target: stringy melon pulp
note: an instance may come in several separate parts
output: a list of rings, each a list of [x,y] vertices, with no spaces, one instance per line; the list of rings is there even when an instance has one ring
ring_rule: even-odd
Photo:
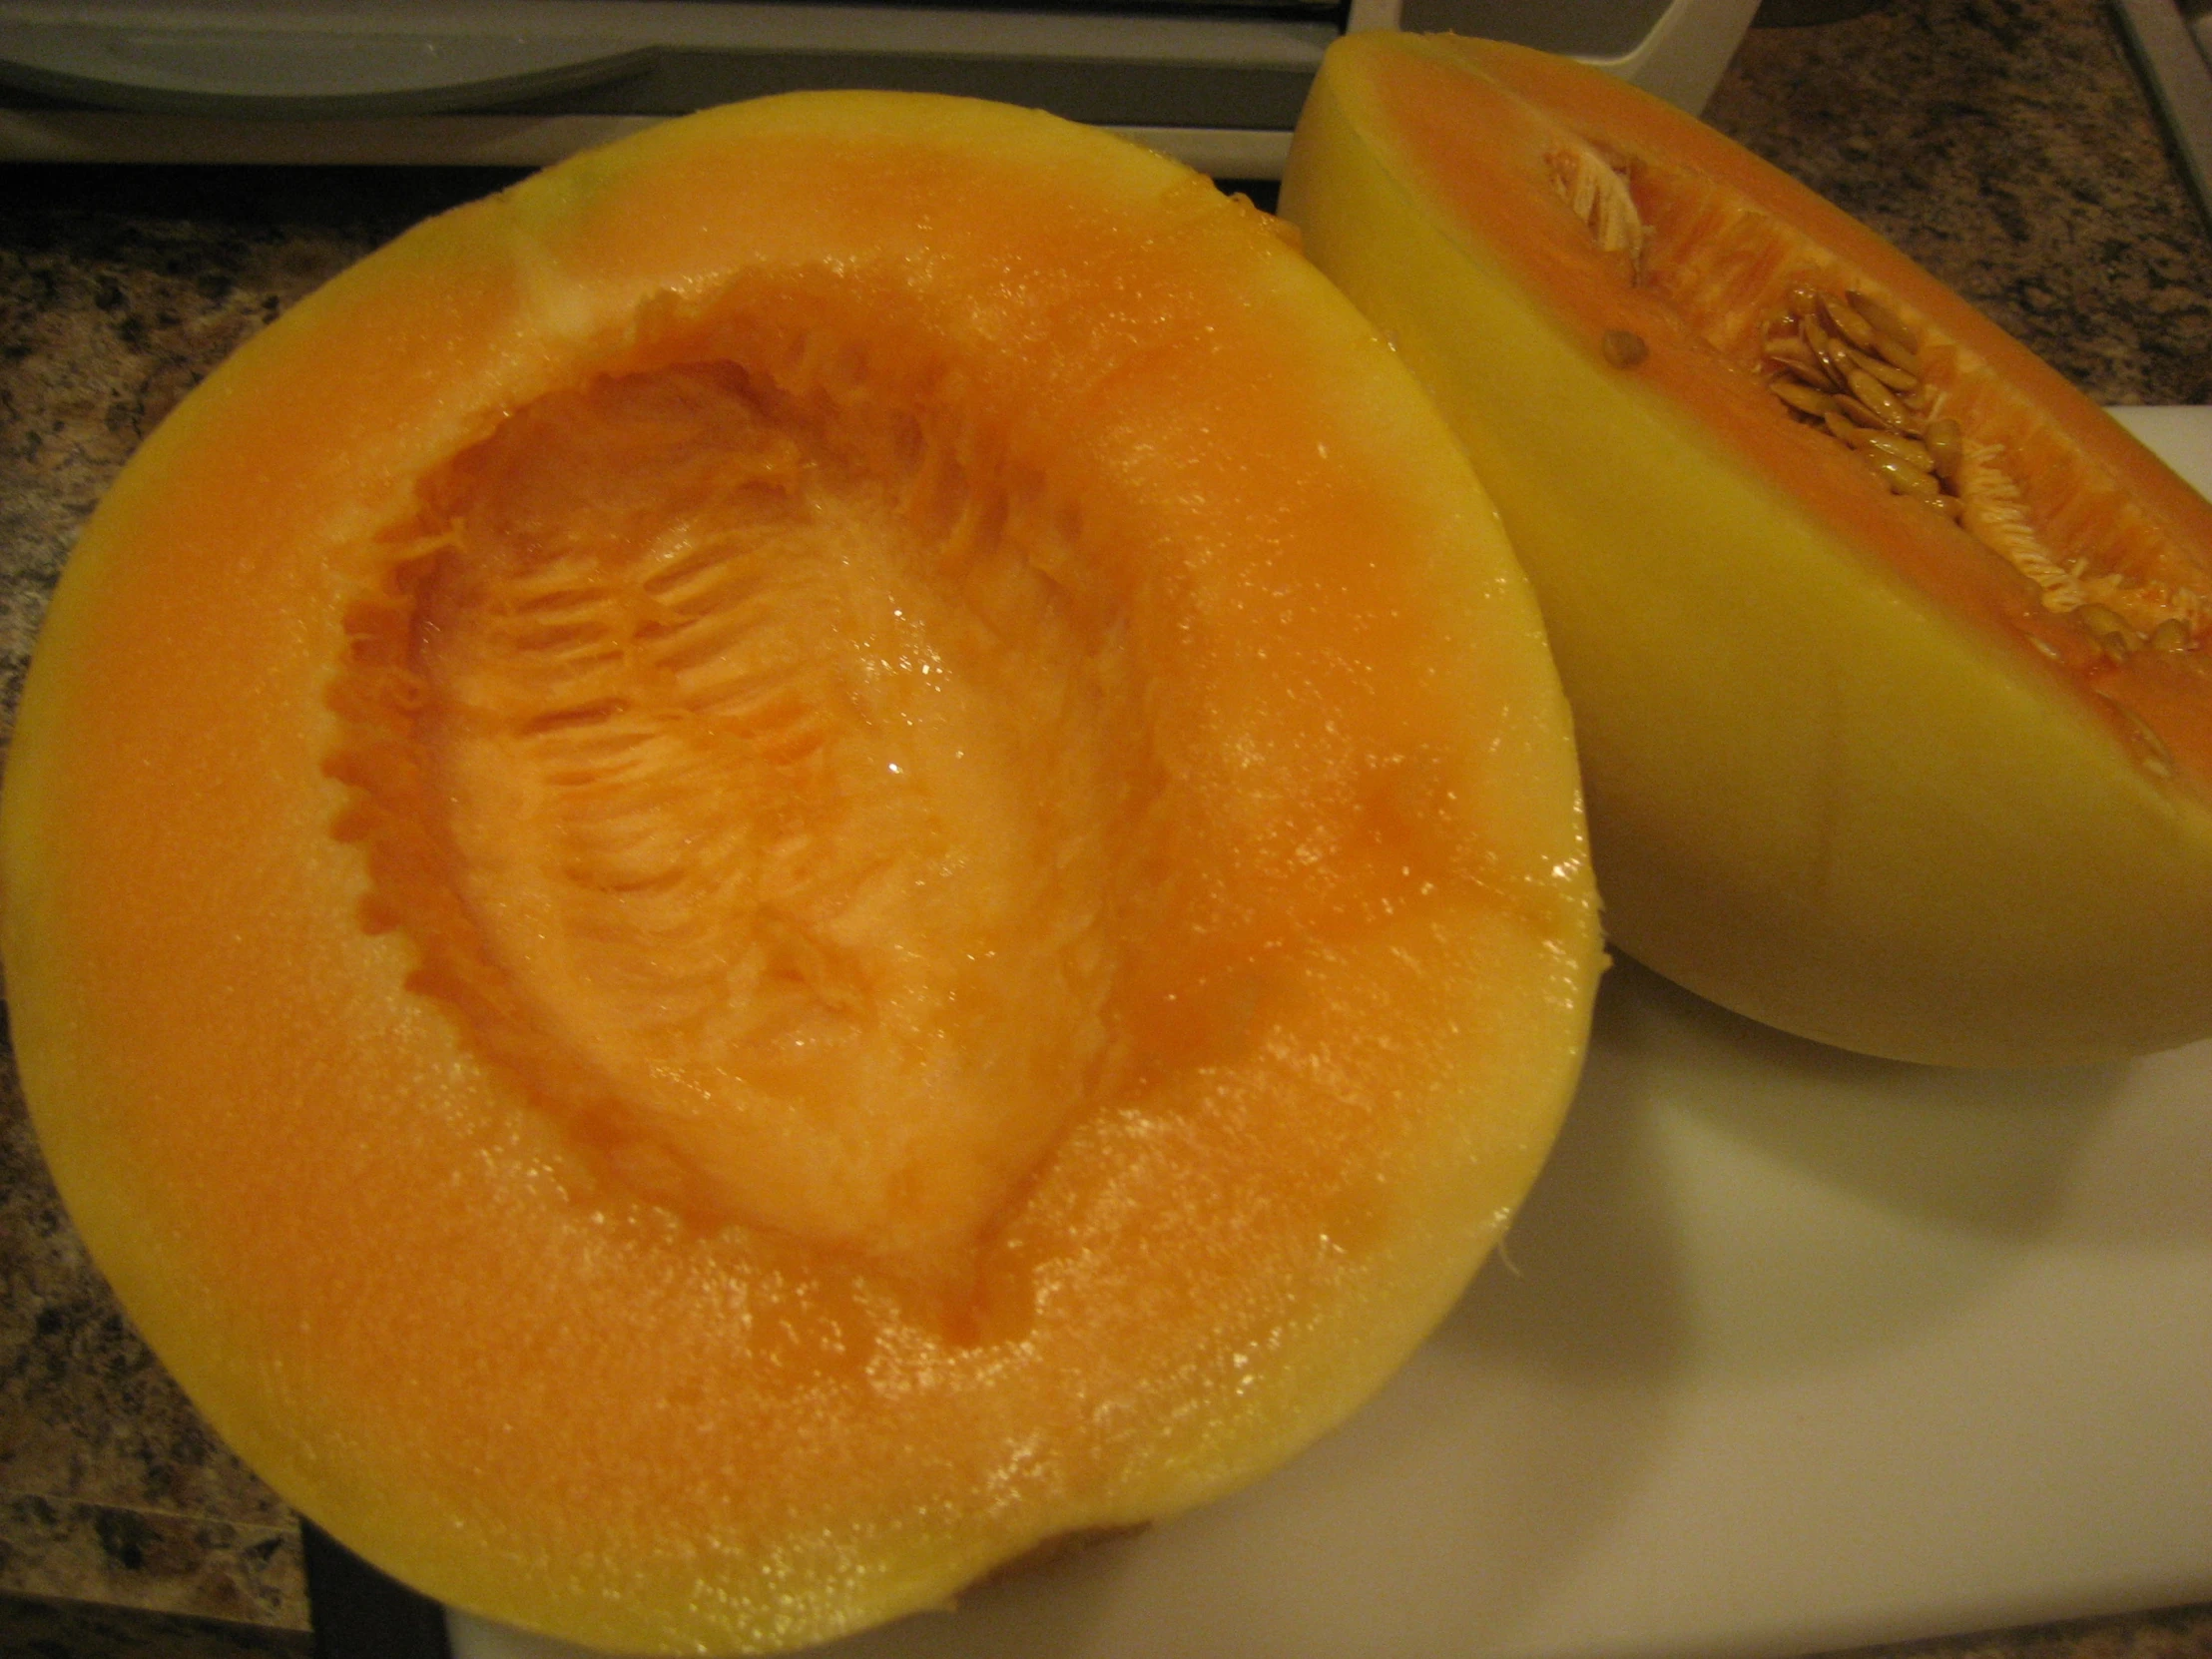
[[[1860,327],[1853,299],[1886,321],[1877,338],[1913,364],[1904,376],[1869,346],[1857,358],[1919,387],[1893,393],[1894,432],[1917,450],[1937,422],[1948,422],[1959,456],[1941,470],[1929,510],[1955,519],[1958,533],[1896,541],[1899,560],[1936,591],[1998,590],[2005,624],[2015,635],[2098,697],[2117,734],[2154,776],[2171,777],[2178,749],[2196,781],[2212,780],[2212,723],[2180,713],[2207,695],[2202,650],[2212,615],[2205,596],[2212,579],[2165,521],[2142,509],[2127,479],[2082,454],[2057,421],[1906,297],[1868,277],[1791,226],[1696,169],[1650,153],[1619,167],[1583,152],[1620,182],[1636,225],[1635,278],[1677,311],[1684,328],[1735,368],[1773,385],[1799,309],[1815,299]],[[1778,402],[1777,407],[1817,442],[1807,448],[1830,464],[1841,454],[1879,463],[1862,422],[1826,420]],[[1848,339],[1828,349],[1838,361],[1850,356]]]
[[[1080,1104],[1133,1056],[1108,1056],[1107,1005],[1151,793],[1122,633],[1100,604],[1060,584],[1085,562],[1079,508],[984,452],[957,460],[958,410],[886,404],[876,383],[899,370],[824,359],[804,309],[784,294],[766,368],[718,359],[605,378],[536,402],[423,484],[424,515],[397,538],[386,592],[351,615],[352,662],[334,697],[352,730],[332,770],[364,791],[342,831],[369,841],[377,922],[406,928],[426,955],[419,976],[624,1185],[708,1227],[738,1221],[875,1258],[914,1280],[951,1286],[970,1271],[975,1238]]]
[[[73,553],[25,694],[0,822],[12,1028],[42,1144],[78,1225],[138,1326],[223,1434],[298,1509],[384,1569],[457,1606],[619,1652],[788,1649],[931,1605],[1041,1542],[1166,1516],[1255,1479],[1356,1407],[1448,1308],[1533,1179],[1575,1080],[1599,956],[1568,721],[1531,598],[1457,446],[1372,328],[1260,217],[1169,162],[1043,116],[956,101],[840,94],[768,101],[662,127],[415,231],[259,335],[145,445]]]

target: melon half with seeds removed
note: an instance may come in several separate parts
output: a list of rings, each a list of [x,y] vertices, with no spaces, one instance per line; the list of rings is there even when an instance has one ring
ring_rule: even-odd
[[[1467,39],[1362,34],[1332,48],[1295,140],[1282,201],[1313,259],[1365,309],[1422,378],[1474,458],[1537,590],[1575,717],[1609,937],[1690,988],[1787,1030],[1883,1056],[1977,1065],[2085,1061],[2156,1049],[2212,1033],[2212,508],[2104,413],[1880,238],[1711,130],[1605,75],[1529,50]]]
[[[77,1224],[135,1321],[220,1431],[304,1513],[399,1578],[478,1613],[621,1652],[781,1650],[920,1608],[1053,1539],[1144,1522],[1231,1490],[1306,1444],[1376,1388],[1456,1297],[1533,1178],[1576,1077],[1599,957],[1568,719],[1532,600],[1461,452],[1405,369],[1268,219],[1158,156],[1044,116],[950,99],[830,94],[770,100],[664,126],[421,227],[307,299],[219,370],[143,447],[75,549],[37,651],[5,780],[4,948],[15,1043],[42,1142]]]

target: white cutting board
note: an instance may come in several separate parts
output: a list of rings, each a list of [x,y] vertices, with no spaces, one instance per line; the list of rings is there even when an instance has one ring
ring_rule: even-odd
[[[839,1659],[1565,1659],[1773,1656],[2212,1598],[2212,1042],[2128,1065],[2046,1073],[1955,1073],[1869,1061],[1762,1030],[1622,963],[1602,993],[1587,1073],[1562,1139],[1507,1245],[1435,1336],[1364,1412],[1284,1470],[1228,1502],[885,1630],[816,1651]],[[2212,408],[2118,411],[2148,442],[2212,495]],[[453,1615],[455,1659],[553,1659],[580,1651]]]

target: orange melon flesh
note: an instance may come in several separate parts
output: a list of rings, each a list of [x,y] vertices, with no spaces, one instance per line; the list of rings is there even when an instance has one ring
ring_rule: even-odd
[[[2080,1062],[2145,1051],[2212,1034],[2212,703],[2206,695],[2212,508],[2060,378],[1879,238],[1711,130],[1609,78],[1537,52],[1450,37],[1359,36],[1333,50],[1306,112],[1282,197],[1313,258],[1378,324],[1429,387],[1486,480],[1538,593],[1576,718],[1609,936],[1702,995],[1803,1035],[1894,1058],[1974,1065]],[[1826,424],[1778,396],[1771,338],[1797,289],[1868,297],[1911,334],[1933,419],[1955,419],[1968,455],[1958,522],[1892,490]]]
[[[291,1501],[365,1556],[440,1599],[617,1651],[762,1651],[811,1643],[927,1605],[1047,1539],[1166,1515],[1249,1481],[1353,1409],[1450,1304],[1534,1175],[1575,1078],[1598,956],[1569,725],[1532,599],[1453,439],[1369,326],[1257,214],[1162,158],[1036,114],[945,99],[826,94],[770,100],[667,125],[420,228],[296,307],[238,354],[149,439],[74,551],[29,677],[0,809],[1,933],[17,1050],[41,1140],[78,1226],[136,1322],[219,1430]]]

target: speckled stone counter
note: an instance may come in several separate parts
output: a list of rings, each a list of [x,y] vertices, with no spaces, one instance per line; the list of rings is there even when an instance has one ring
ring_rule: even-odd
[[[1899,0],[1853,21],[1813,28],[1753,31],[1705,114],[1708,120],[1876,228],[2040,353],[2102,403],[2212,403],[2212,243],[2105,12],[2094,0]]]
[[[416,219],[502,185],[511,175],[36,169],[0,171],[0,697],[10,717],[38,617],[79,525],[141,437],[229,351],[294,299]],[[61,1214],[33,1142],[10,1065],[0,1079],[0,1592],[208,1619],[290,1637],[301,1653],[308,1618],[298,1531],[288,1510],[218,1442],[126,1324]],[[103,1653],[132,1627],[110,1618],[58,1650],[34,1647],[26,1631],[66,1625],[69,1608],[16,1607],[0,1618],[0,1652]],[[148,1633],[142,1652],[182,1652],[174,1624]]]
[[[1707,114],[1715,123],[1868,220],[2107,402],[2212,403],[2212,238],[2184,189],[2105,13],[2091,0],[1898,0],[1870,15],[1812,28],[1754,30]],[[497,187],[507,176],[481,173],[27,169],[0,172],[0,719],[13,703],[43,604],[85,514],[141,437],[228,350],[328,275],[427,213]],[[123,1321],[61,1214],[31,1138],[9,1067],[0,1083],[0,1655],[305,1655],[307,1614],[297,1527],[285,1508],[217,1442]],[[2179,1659],[2212,1655],[2212,1607],[1881,1649],[1896,1659]]]

